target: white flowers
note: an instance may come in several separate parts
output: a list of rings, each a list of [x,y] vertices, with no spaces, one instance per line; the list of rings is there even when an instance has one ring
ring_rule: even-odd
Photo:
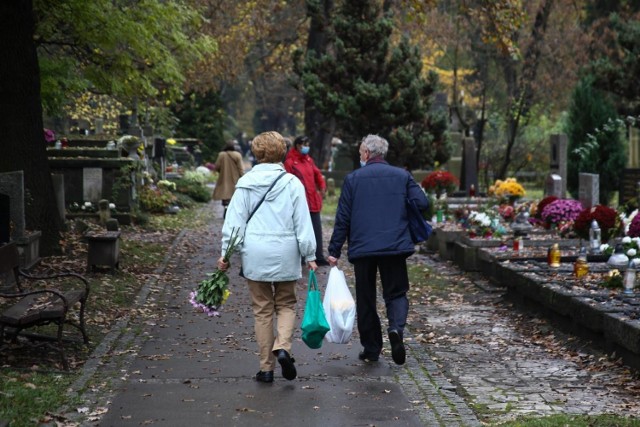
[[[600,250],[601,252],[605,252],[610,246],[606,243],[600,245]]]
[[[625,244],[630,244],[632,240],[631,237],[627,236],[626,236],[622,239],[622,243]]]
[[[636,249],[631,248],[629,249],[628,249],[626,254],[627,254],[628,257],[635,257],[636,253],[637,253]]]
[[[487,227],[491,226],[492,222],[492,219],[486,213],[482,212],[472,211],[469,215],[469,220],[474,223],[478,224],[482,226]]]

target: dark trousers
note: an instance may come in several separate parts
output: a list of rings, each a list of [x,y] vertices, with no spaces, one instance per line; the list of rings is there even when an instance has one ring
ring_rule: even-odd
[[[323,253],[323,241],[322,234],[321,217],[319,212],[311,212],[310,215],[315,236],[316,242],[316,261],[325,260]]]
[[[388,321],[388,330],[396,330],[402,336],[408,314],[408,300],[406,294],[409,288],[408,276],[406,262],[407,255],[396,255],[392,256],[382,256],[366,257],[353,260],[356,283],[356,298],[357,324],[361,343],[367,354],[379,354],[383,348],[381,325],[376,306],[376,283],[377,271],[379,271],[381,280]]]

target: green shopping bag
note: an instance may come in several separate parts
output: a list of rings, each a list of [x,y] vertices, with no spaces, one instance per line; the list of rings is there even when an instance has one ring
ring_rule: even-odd
[[[317,349],[321,347],[324,336],[331,329],[326,319],[322,302],[321,294],[318,288],[317,282],[314,271],[312,269],[309,273],[308,290],[307,298],[301,326],[302,332],[302,339],[307,346],[312,349]]]

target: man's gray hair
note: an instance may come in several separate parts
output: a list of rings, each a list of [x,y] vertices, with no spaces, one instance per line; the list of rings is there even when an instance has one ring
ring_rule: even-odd
[[[388,142],[383,138],[377,135],[371,134],[362,139],[362,143],[369,152],[371,157],[381,156],[384,158],[388,151]]]

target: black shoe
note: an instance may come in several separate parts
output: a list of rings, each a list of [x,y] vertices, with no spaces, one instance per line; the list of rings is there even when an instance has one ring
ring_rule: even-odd
[[[391,352],[393,361],[397,364],[400,365],[404,364],[406,359],[406,353],[402,338],[399,333],[395,330],[391,330],[388,335],[391,346]]]
[[[359,359],[366,362],[377,362],[379,359],[379,355],[371,353],[368,353],[364,351],[361,351],[358,356]]]
[[[288,352],[284,349],[280,349],[275,352],[278,361],[282,368],[282,374],[284,378],[288,380],[292,380],[296,378],[297,372],[294,364],[295,360],[291,358]]]
[[[255,377],[256,381],[266,383],[272,383],[274,380],[274,371],[259,371],[256,375]]]
[[[331,264],[325,259],[319,259],[321,260],[316,260],[317,267],[318,266],[328,266]]]

